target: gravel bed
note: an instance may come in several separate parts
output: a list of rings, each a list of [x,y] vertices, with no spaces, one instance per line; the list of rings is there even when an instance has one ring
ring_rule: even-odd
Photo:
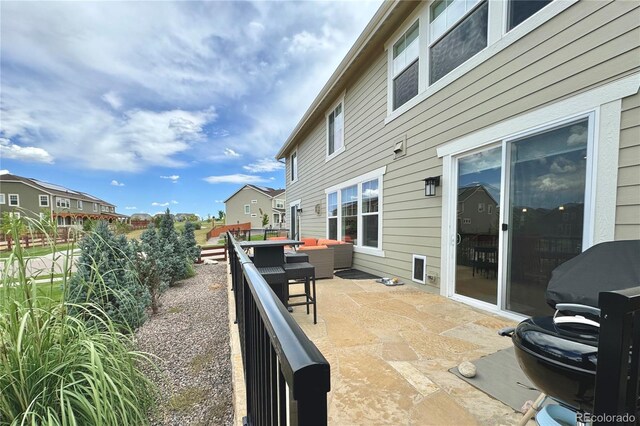
[[[195,265],[196,276],[177,283],[162,295],[158,314],[152,316],[136,334],[139,349],[159,357],[157,363],[159,370],[148,372],[153,381],[158,384],[161,393],[157,411],[150,420],[152,425],[231,425],[233,421],[233,412],[228,320],[228,311],[226,285],[227,281],[226,263],[214,265]]]

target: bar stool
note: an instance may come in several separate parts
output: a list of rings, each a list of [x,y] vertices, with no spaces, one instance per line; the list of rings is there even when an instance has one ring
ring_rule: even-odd
[[[315,267],[311,264],[307,262],[295,262],[283,265],[287,280],[295,280],[304,279],[304,293],[294,294],[289,294],[288,298],[304,297],[305,301],[302,302],[288,303],[288,306],[299,306],[306,305],[308,315],[310,311],[309,305],[313,305],[314,315],[314,324],[317,324],[316,284],[315,273]]]
[[[290,253],[285,253],[285,259],[286,263],[295,263],[308,262],[309,258],[308,254],[296,252],[292,252]]]
[[[288,299],[288,281],[286,273],[282,267],[277,266],[275,267],[257,267],[258,271],[273,290],[280,301],[286,306]]]

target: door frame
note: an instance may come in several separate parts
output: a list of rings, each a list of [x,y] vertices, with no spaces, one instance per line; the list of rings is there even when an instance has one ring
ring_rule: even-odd
[[[504,143],[527,134],[539,132],[546,127],[553,127],[590,115],[588,156],[591,160],[587,167],[585,194],[585,213],[583,250],[596,243],[613,240],[615,235],[615,219],[621,111],[623,98],[637,93],[640,85],[636,74],[582,93],[572,97],[484,128],[437,148],[437,155],[443,160],[441,247],[441,273],[440,294],[506,317],[518,320],[524,317],[496,306],[467,297],[455,294],[455,266],[457,179],[456,156],[497,143]],[[505,239],[502,235],[499,250],[500,260],[504,257]],[[503,149],[503,186],[505,177],[506,149]],[[503,262],[498,278],[503,281],[505,262]],[[505,208],[501,208],[500,223],[504,223]],[[498,300],[501,304],[505,296],[498,294]],[[506,198],[502,197],[501,204],[505,206]]]
[[[289,209],[288,211],[290,219],[289,218],[290,224],[289,228],[290,232],[293,229],[291,225],[293,224],[293,221],[297,221],[297,224],[295,224],[297,233],[300,237],[301,234],[300,229],[301,228],[300,223],[301,225],[300,215],[297,211],[299,208],[300,210],[301,202],[301,198],[290,203],[289,204]],[[295,216],[291,216],[291,208],[293,207],[295,206],[297,207]],[[290,239],[295,239],[295,235],[290,235]]]

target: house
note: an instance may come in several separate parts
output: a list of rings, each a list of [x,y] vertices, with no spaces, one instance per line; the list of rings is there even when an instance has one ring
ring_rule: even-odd
[[[518,318],[548,311],[543,294],[553,267],[602,241],[640,238],[640,9],[638,2],[613,1],[485,1],[384,2],[277,153],[276,159],[285,159],[288,220],[294,236],[338,238],[355,242],[354,267],[382,277],[399,277],[406,282],[480,308]],[[478,273],[473,266],[495,258],[494,274]],[[485,215],[482,227],[474,228],[478,215]],[[475,187],[477,200],[464,200]]]
[[[125,220],[127,216],[116,213],[116,206],[92,195],[79,191],[35,179],[8,174],[2,174],[0,178],[0,213],[8,212],[12,215],[39,218],[48,216],[54,219],[58,226],[81,226],[86,219],[97,220],[104,220],[110,222]]]
[[[155,219],[150,214],[146,213],[135,213],[130,216],[129,223],[135,228],[145,228]]]
[[[191,213],[177,213],[175,216],[175,220],[179,222],[188,221],[190,221],[195,222],[200,220],[199,216],[197,214]]]
[[[260,229],[272,227],[283,227],[285,219],[285,207],[286,197],[284,189],[276,189],[248,184],[246,184],[224,201],[225,205],[226,221],[227,225],[246,223],[251,223],[251,229]],[[266,226],[263,226],[263,217],[266,213],[268,221]]]

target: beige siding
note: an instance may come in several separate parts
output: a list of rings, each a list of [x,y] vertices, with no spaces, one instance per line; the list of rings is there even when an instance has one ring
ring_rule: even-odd
[[[2,182],[0,185],[0,193],[5,194],[5,204],[0,204],[0,215],[6,212],[19,212],[23,216],[28,216],[33,218],[37,218],[42,210],[50,211],[49,207],[44,208],[39,206],[39,195],[47,195],[47,194],[31,186],[18,182]],[[19,198],[19,207],[14,207],[9,205],[9,194],[18,194]]]
[[[622,106],[619,160],[615,239],[640,239],[640,94],[623,99]]]
[[[442,175],[442,162],[436,155],[436,147],[477,130],[588,90],[640,70],[640,15],[637,2],[604,2],[582,1],[568,9],[385,126],[387,98],[387,56],[382,50],[347,88],[345,98],[345,152],[325,163],[326,137],[324,120],[309,124],[312,128],[298,147],[298,182],[289,184],[290,169],[287,163],[287,191],[289,200],[302,199],[301,231],[303,236],[326,236],[326,208],[325,189],[383,166],[388,166],[384,177],[383,240],[384,258],[356,253],[354,266],[382,276],[398,276],[410,281],[412,254],[426,254],[428,274],[439,274],[441,229],[441,187],[436,198],[424,197],[424,177]],[[621,183],[618,204],[626,207],[638,204],[637,173],[640,162],[637,111],[639,101],[634,98],[624,104],[628,111],[623,114],[623,138],[628,147],[620,149],[620,173],[626,182],[637,182],[627,190]],[[621,238],[640,229],[637,220],[632,225],[634,210],[619,209],[616,236]],[[393,141],[404,134],[407,138],[407,156],[394,160]],[[315,215],[315,204],[321,204],[322,215]]]
[[[272,207],[272,198],[249,187],[245,187],[231,198],[225,203],[226,217],[226,224],[230,225],[240,223],[245,223],[250,222],[253,229],[263,229],[260,211],[269,215],[269,225],[273,225],[273,215],[274,211]],[[250,205],[250,214],[244,214],[244,205]],[[276,197],[279,199],[285,199],[284,193]],[[258,203],[252,203],[251,200],[256,200]],[[256,217],[250,215],[255,213]]]

